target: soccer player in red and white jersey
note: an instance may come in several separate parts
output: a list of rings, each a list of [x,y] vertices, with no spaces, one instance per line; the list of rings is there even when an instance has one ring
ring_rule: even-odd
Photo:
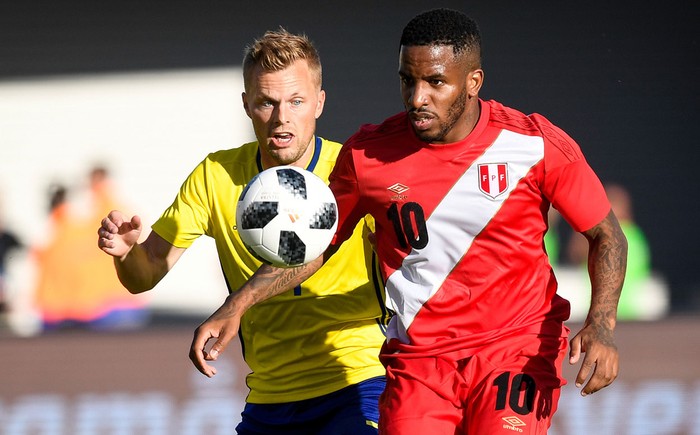
[[[618,374],[618,354],[613,338],[617,307],[626,267],[626,241],[601,184],[573,139],[540,115],[526,115],[499,103],[478,98],[485,74],[481,68],[480,35],[476,22],[458,11],[437,8],[414,17],[402,31],[399,57],[399,73],[405,110],[380,124],[365,126],[345,143],[331,177],[331,186],[338,201],[341,222],[333,245],[321,259],[293,270],[262,268],[234,298],[230,298],[196,333],[192,349],[201,349],[209,337],[216,336],[215,351],[223,349],[230,338],[226,327],[252,304],[312,273],[348,235],[359,219],[369,212],[376,220],[376,248],[386,282],[388,305],[394,312],[381,357],[387,369],[387,385],[380,401],[380,433],[481,434],[511,433],[546,434],[557,406],[569,333],[564,323],[569,317],[569,302],[557,295],[557,284],[544,247],[548,211],[552,206],[589,241],[589,269],[592,286],[591,307],[582,329],[570,340],[569,363],[575,363],[586,353],[575,382],[586,396],[610,384]],[[205,354],[196,364],[207,365]]]

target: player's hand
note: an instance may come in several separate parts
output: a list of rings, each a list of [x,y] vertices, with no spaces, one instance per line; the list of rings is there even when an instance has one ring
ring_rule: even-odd
[[[619,355],[613,339],[612,329],[600,325],[588,324],[571,339],[570,345],[569,364],[575,364],[580,360],[581,353],[585,353],[581,367],[577,375],[575,382],[577,388],[583,387],[580,395],[585,396],[593,393],[611,384],[617,378],[619,367]]]
[[[134,215],[129,221],[120,211],[114,210],[102,220],[97,232],[98,236],[98,247],[106,253],[115,257],[122,257],[128,253],[137,242],[142,232],[142,223],[140,217]]]
[[[216,368],[206,362],[210,361],[216,361],[218,357],[225,349],[230,341],[237,335],[240,324],[240,316],[235,309],[235,305],[231,303],[231,295],[224,304],[213,314],[195,330],[189,353],[189,357],[193,364],[200,372],[208,377],[213,377],[216,373]],[[213,339],[217,339],[208,351],[207,350],[208,342]]]

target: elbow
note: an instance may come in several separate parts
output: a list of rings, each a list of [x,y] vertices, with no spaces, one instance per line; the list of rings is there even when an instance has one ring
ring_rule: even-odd
[[[129,293],[135,295],[143,293],[149,290],[151,290],[151,288],[145,287],[126,287]]]
[[[130,293],[134,295],[140,294],[150,290],[154,287],[156,283],[138,282],[136,281],[123,279],[120,275],[119,277],[120,281],[126,290]]]

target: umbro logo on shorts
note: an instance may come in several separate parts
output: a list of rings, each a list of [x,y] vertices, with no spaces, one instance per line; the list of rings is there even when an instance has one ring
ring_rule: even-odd
[[[504,429],[508,429],[512,431],[519,432],[523,433],[523,429],[520,428],[520,426],[524,426],[527,424],[518,418],[519,417],[513,416],[509,416],[511,417],[507,417],[501,418],[508,424],[504,424],[503,427]]]

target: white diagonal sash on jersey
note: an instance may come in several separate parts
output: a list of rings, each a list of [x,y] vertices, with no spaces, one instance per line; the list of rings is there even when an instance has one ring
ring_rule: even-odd
[[[504,130],[499,135],[494,142],[466,171],[438,205],[427,221],[428,243],[423,249],[413,250],[403,259],[402,267],[389,276],[387,282],[388,304],[398,315],[391,320],[387,334],[389,338],[399,338],[402,343],[409,343],[407,331],[421,307],[435,294],[451,271],[469,249],[475,236],[479,234],[496,213],[518,183],[543,156],[544,149],[542,137],[528,136]],[[484,194],[479,187],[478,164],[489,164],[508,163],[508,180],[506,190],[494,199]]]

